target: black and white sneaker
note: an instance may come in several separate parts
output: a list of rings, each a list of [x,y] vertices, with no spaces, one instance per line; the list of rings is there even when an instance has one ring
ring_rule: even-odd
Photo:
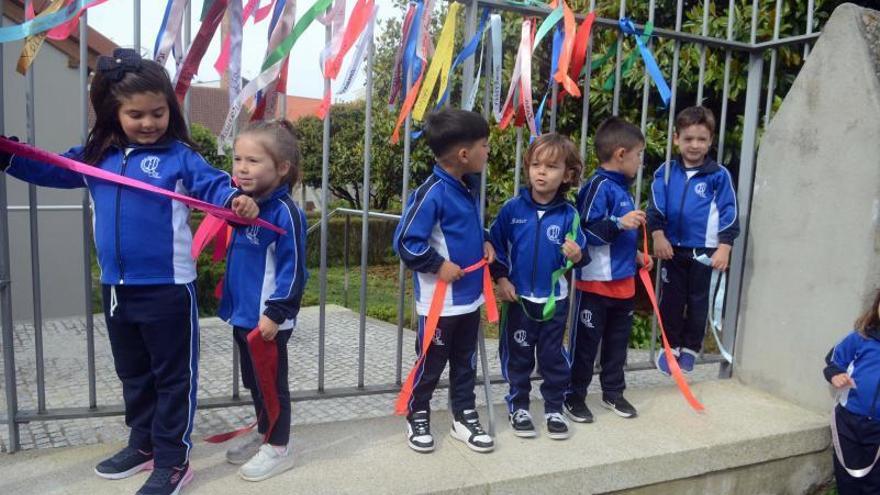
[[[427,453],[432,452],[435,446],[433,437],[430,431],[430,419],[428,411],[416,411],[411,414],[407,422],[407,441],[410,448],[418,452]]]
[[[518,409],[509,415],[509,421],[513,431],[514,435],[524,438],[533,438],[537,436],[531,415],[526,409]]]
[[[637,410],[622,396],[614,397],[603,396],[603,406],[611,410],[618,415],[625,418],[632,418],[637,416]]]
[[[569,428],[567,419],[560,412],[554,412],[545,414],[547,433],[548,437],[555,440],[563,440],[569,438]]]
[[[490,435],[483,430],[480,424],[477,412],[472,409],[456,413],[450,433],[452,437],[463,442],[472,450],[485,453],[490,452],[494,449],[494,441]]]
[[[95,468],[95,473],[102,478],[114,480],[127,478],[141,471],[153,469],[153,454],[149,453],[127,446],[109,458],[99,463]]]
[[[563,405],[563,410],[566,416],[573,421],[580,423],[593,423],[594,418],[592,413],[584,401],[572,399],[567,399]]]

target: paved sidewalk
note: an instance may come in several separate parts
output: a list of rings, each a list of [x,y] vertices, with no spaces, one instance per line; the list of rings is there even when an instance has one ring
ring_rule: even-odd
[[[45,321],[43,332],[47,408],[82,407],[88,404],[85,322],[83,318]],[[74,446],[125,441],[128,433],[121,416],[71,420],[33,422],[21,425],[21,449]],[[326,306],[326,334],[325,389],[357,386],[357,345],[359,318],[357,313],[338,306]],[[215,317],[201,320],[200,398],[230,398],[232,391],[232,340],[229,326]],[[394,394],[384,394],[346,398],[298,402],[293,405],[293,424],[300,425],[391,415],[393,410]],[[308,307],[301,310],[299,326],[289,342],[290,377],[292,390],[316,390],[318,374],[318,307]],[[365,381],[366,385],[394,383],[397,334],[396,326],[368,318],[366,330],[366,354]],[[33,326],[15,325],[15,344],[19,410],[36,410],[36,376]],[[121,403],[121,385],[115,374],[103,317],[96,314],[95,325],[97,400],[100,406]],[[194,436],[198,437],[237,428],[252,421],[251,405],[218,409],[200,410],[196,416]],[[653,370],[628,373],[629,387],[636,389],[668,384],[669,380]],[[414,334],[405,329],[403,343],[404,378],[414,356]],[[488,339],[487,346],[491,374],[500,374],[497,340]],[[692,381],[712,380],[717,376],[718,364],[700,366],[691,377]],[[5,420],[6,409],[4,383],[0,368],[0,416]],[[0,426],[0,452],[7,451],[8,433],[5,424]],[[493,401],[500,404],[506,391],[506,385],[494,385]],[[446,409],[446,394],[440,392],[432,403],[434,409]],[[648,359],[646,351],[631,351],[631,362]],[[481,387],[477,392],[478,403],[485,404]],[[247,398],[247,392],[242,386],[241,393]]]

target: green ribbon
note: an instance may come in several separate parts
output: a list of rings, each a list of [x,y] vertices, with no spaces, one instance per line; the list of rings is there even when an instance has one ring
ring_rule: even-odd
[[[555,9],[547,16],[539,27],[533,44],[533,49],[538,46],[540,42],[551,30],[563,17],[563,12],[562,3],[560,2],[559,6]]]
[[[270,67],[287,57],[292,48],[298,39],[309,26],[319,15],[330,7],[332,0],[318,0],[297,22],[292,30],[276,48],[276,49],[267,56],[262,65],[261,72],[266,70]]]
[[[618,41],[615,40],[604,55],[599,58],[592,61],[591,66],[591,71],[595,71],[610,59],[616,55]],[[624,61],[621,68],[622,77],[627,76],[634,67],[639,51],[636,49],[631,52]],[[646,44],[651,36],[653,31],[653,23],[649,22],[645,24],[645,28],[641,37],[641,41]],[[613,71],[610,76],[605,81],[602,87],[604,91],[612,91],[615,83],[615,75]],[[582,71],[581,76],[586,75],[586,66]]]
[[[575,264],[567,257],[565,263],[551,274],[551,291],[547,301],[546,301],[542,310],[542,316],[537,318],[530,315],[520,295],[517,299],[522,308],[524,314],[533,321],[540,322],[548,321],[554,317],[556,309],[556,300],[555,289],[559,279]],[[572,222],[570,233],[566,234],[566,238],[576,242],[577,238],[577,232],[580,222],[580,218],[579,213],[575,212]]]

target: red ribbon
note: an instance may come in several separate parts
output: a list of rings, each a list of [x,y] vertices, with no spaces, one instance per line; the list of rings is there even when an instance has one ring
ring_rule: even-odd
[[[571,76],[569,70],[575,44],[576,31],[574,14],[565,1],[562,0],[564,20],[564,39],[561,52],[559,56],[558,69],[554,76],[555,80],[563,86],[564,90],[573,96],[580,98],[581,94],[576,82],[577,76]]]
[[[248,348],[245,352],[250,352],[251,360],[257,380],[257,383],[263,403],[263,410],[268,416],[268,427],[264,436],[264,443],[268,442],[269,437],[273,430],[280,413],[280,404],[277,393],[278,352],[276,343],[274,339],[269,341],[263,339],[259,328],[255,328],[247,335]],[[209,443],[221,443],[241,435],[253,429],[257,422],[240,429],[207,437],[205,441]]]
[[[137,180],[126,177],[89,165],[22,143],[0,138],[0,150],[25,158],[29,158],[37,161],[109,182],[153,193],[176,200],[189,206],[206,212],[230,222],[241,225],[256,225],[266,228],[283,235],[286,231],[259,218],[247,219],[238,216],[229,209],[221,207]]]
[[[178,74],[175,91],[178,100],[183,101],[193,78],[217,28],[222,20],[228,4],[228,0],[216,0],[211,5],[201,24],[200,28],[190,47],[185,59]]]
[[[569,68],[569,75],[572,79],[577,80],[585,63],[591,30],[595,17],[595,12],[589,12],[578,29],[576,38],[574,44],[571,61]]]
[[[353,9],[345,29],[339,49],[332,58],[325,61],[324,75],[326,79],[335,80],[341,68],[345,56],[363,32],[370,18],[374,5],[374,0],[358,0]],[[316,113],[319,119],[323,119],[329,109],[331,96],[329,90],[326,90],[321,103]]]
[[[409,402],[412,394],[415,378],[424,361],[435,334],[438,322],[443,309],[448,283],[438,278],[427,317],[422,338],[422,348],[416,362],[403,385],[397,399],[394,412],[399,415],[407,414]],[[483,268],[483,292],[485,300],[487,313],[487,321],[498,322],[498,311],[488,267],[487,261],[484,259],[464,269],[465,274]]]
[[[694,396],[684,377],[670,346],[666,335],[649,270],[643,266],[639,271],[639,276],[642,282],[645,287],[654,310],[661,332],[661,336],[668,365],[674,380],[680,391],[688,403],[695,411],[702,412],[705,408]],[[647,266],[649,259],[647,237],[647,231],[644,224],[642,228],[644,234],[643,245],[643,251],[645,262]]]

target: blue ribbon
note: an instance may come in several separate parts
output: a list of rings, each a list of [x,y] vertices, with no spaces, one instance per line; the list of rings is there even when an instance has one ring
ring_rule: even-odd
[[[636,29],[631,19],[624,17],[619,20],[619,27],[624,34],[634,36],[636,42],[648,72],[657,87],[658,91],[663,102],[664,106],[668,106],[671,95],[671,91],[664,78],[663,74],[657,64],[649,48],[642,42],[640,34]]]
[[[463,47],[461,51],[454,60],[450,68],[448,77],[451,81],[454,72],[460,64],[475,54],[479,45],[487,23],[489,18],[490,12],[487,7],[482,12],[478,27],[475,34],[467,44]],[[441,108],[449,96],[451,89],[451,85],[448,85],[445,92],[438,100],[435,109]]]
[[[421,1],[417,1],[417,8],[409,34],[408,40],[405,40],[406,46],[404,53],[402,64],[402,74],[403,80],[401,90],[401,101],[405,100],[409,89],[407,75],[411,73],[411,79],[410,83],[416,81],[422,69],[422,62],[416,55],[417,46],[420,36],[421,19],[424,13],[424,3]]]
[[[541,135],[541,124],[546,103],[548,96],[552,91],[553,77],[558,68],[558,61],[564,39],[564,32],[558,24],[553,35],[552,45],[551,66],[549,84],[550,86],[543,97],[535,116],[535,126],[537,135]],[[530,142],[535,138],[532,135]]]
[[[79,0],[56,12],[35,18],[17,25],[0,28],[0,43],[4,43],[19,40],[51,29],[70,20],[77,15],[77,13],[85,7],[89,0]]]
[[[158,34],[155,41],[154,46],[153,58],[155,59],[158,53],[160,43],[167,26],[168,19],[172,5],[174,0],[168,0]]]
[[[545,106],[546,101],[550,91],[548,90],[543,97],[541,102],[535,115],[535,124],[537,135],[541,135],[541,123]],[[530,141],[530,145],[534,138],[537,136],[531,136]]]

